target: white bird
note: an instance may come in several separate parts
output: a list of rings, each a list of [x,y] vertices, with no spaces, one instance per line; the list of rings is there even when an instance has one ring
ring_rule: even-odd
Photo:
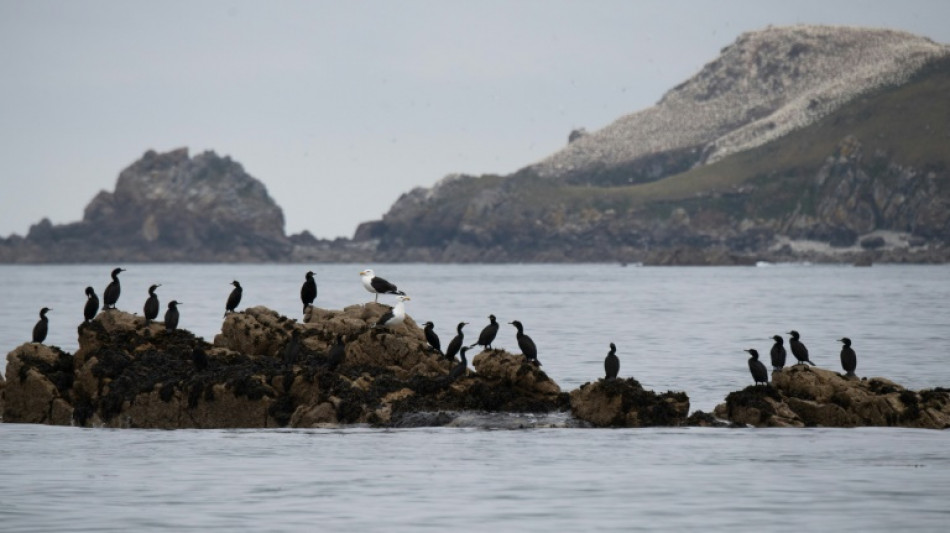
[[[400,325],[404,322],[406,315],[404,302],[410,300],[410,296],[400,295],[394,308],[382,315],[378,321],[373,327],[384,327],[388,328]]]
[[[373,300],[378,302],[378,294],[386,294],[405,295],[405,293],[399,290],[395,285],[380,277],[377,277],[372,269],[366,269],[360,273],[362,284],[367,291],[375,294],[377,299]]]

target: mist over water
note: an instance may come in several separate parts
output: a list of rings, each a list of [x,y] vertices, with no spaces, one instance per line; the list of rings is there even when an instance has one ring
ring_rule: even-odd
[[[0,426],[0,521],[8,531],[249,530],[519,530],[523,531],[701,529],[707,531],[763,530],[943,531],[950,516],[950,432],[887,428],[734,430],[690,428],[618,430],[570,429],[499,430],[472,428],[293,430],[112,430],[4,424]],[[495,345],[517,352],[511,320],[520,320],[537,344],[543,368],[565,391],[602,376],[609,342],[617,343],[622,377],[636,377],[647,389],[687,391],[693,409],[709,411],[729,393],[751,384],[745,347],[767,352],[773,335],[797,329],[817,365],[840,371],[838,338],[850,336],[858,353],[858,376],[882,376],[914,389],[950,386],[950,266],[877,266],[870,268],[792,265],[751,268],[656,268],[609,265],[176,265],[114,265],[0,266],[0,285],[5,303],[0,310],[0,346],[6,353],[29,339],[40,307],[51,307],[49,343],[73,353],[87,284],[101,294],[113,266],[124,266],[119,309],[141,313],[149,284],[158,283],[162,312],[170,299],[182,301],[180,325],[211,341],[218,331],[233,278],[244,286],[242,308],[262,304],[290,317],[300,318],[299,290],[307,270],[315,271],[319,290],[316,306],[336,309],[373,300],[360,284],[358,272],[368,266],[412,296],[406,312],[419,323],[432,319],[444,345],[462,320],[470,344],[493,313],[502,325]]]

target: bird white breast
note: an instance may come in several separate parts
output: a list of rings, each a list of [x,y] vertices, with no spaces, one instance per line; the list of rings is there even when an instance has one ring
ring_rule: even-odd
[[[364,287],[367,291],[372,293],[376,293],[372,286],[371,282],[373,277],[373,273],[369,271],[364,271],[361,275],[361,281]]]
[[[393,310],[393,316],[390,320],[386,322],[385,326],[394,326],[399,325],[403,323],[405,319],[405,307],[403,301],[399,301],[395,306]]]

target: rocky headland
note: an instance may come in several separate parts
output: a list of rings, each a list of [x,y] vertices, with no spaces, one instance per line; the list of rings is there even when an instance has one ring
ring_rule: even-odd
[[[732,265],[793,261],[862,263],[885,262],[945,262],[950,260],[950,160],[946,152],[947,127],[933,118],[950,113],[950,47],[904,33],[886,30],[815,26],[798,26],[745,33],[693,77],[671,90],[653,107],[622,117],[599,131],[571,134],[564,149],[509,176],[450,175],[430,188],[418,188],[403,195],[380,220],[363,224],[354,239],[377,246],[377,259],[396,261],[612,261],[658,265]]]

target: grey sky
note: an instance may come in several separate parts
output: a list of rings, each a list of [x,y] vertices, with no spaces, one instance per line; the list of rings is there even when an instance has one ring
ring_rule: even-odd
[[[351,236],[359,222],[379,218],[399,195],[416,186],[430,186],[448,173],[510,173],[563,147],[572,128],[599,129],[620,116],[652,105],[669,89],[691,76],[743,32],[774,25],[812,23],[894,28],[950,43],[950,1],[591,1],[251,1],[205,0],[196,2],[0,0],[0,235],[21,234],[46,215],[56,224],[80,220],[84,206],[102,189],[112,190],[119,172],[149,149],[164,151],[187,145],[193,155],[207,149],[231,157],[264,183],[285,214],[288,234],[307,229],[319,237]]]

